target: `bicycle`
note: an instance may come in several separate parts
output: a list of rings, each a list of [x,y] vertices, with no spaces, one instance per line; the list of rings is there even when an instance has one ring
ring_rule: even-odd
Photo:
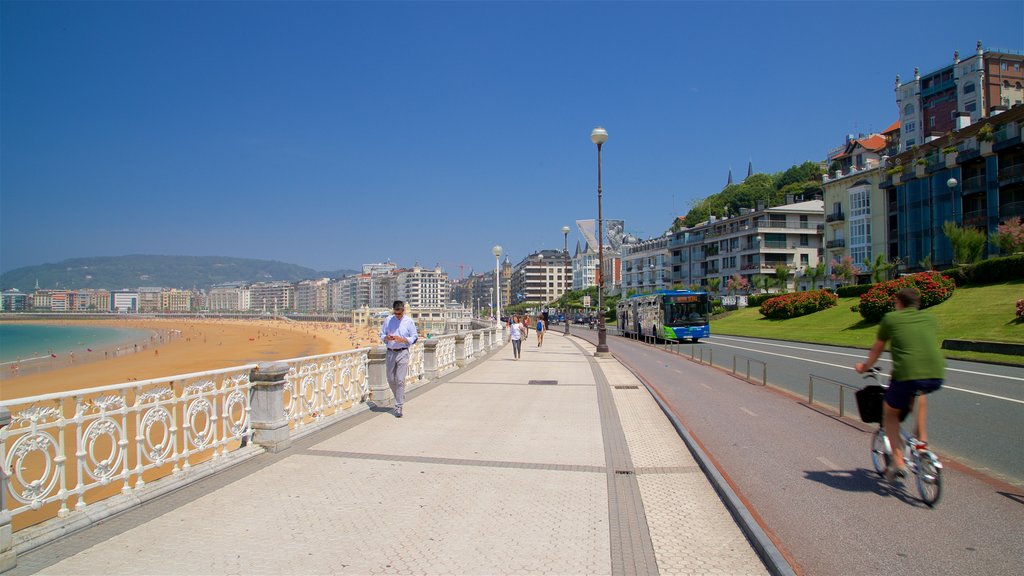
[[[903,457],[905,469],[914,474],[918,491],[924,504],[931,508],[938,502],[942,492],[942,472],[943,466],[937,455],[928,449],[926,444],[905,432],[901,426],[900,435],[904,444]],[[877,384],[878,392],[863,395],[874,396],[873,400],[866,403],[877,405],[861,407],[861,396],[858,396],[858,406],[861,410],[862,419],[866,422],[880,422],[879,429],[872,435],[871,446],[871,458],[875,470],[883,479],[892,461],[892,450],[887,436],[881,424],[881,404],[884,391],[889,386],[883,383],[879,377],[880,370],[873,368],[863,378],[873,378]],[[902,421],[909,412],[903,411],[900,420]]]

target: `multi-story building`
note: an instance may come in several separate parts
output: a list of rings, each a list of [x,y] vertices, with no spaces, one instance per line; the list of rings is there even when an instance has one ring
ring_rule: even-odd
[[[902,132],[901,152],[923,144],[930,138],[939,136],[956,129],[955,119],[958,112],[970,114],[972,124],[990,115],[995,107],[1007,108],[1021,104],[1024,100],[1024,56],[1014,53],[984,50],[979,40],[974,55],[961,61],[958,52],[954,52],[952,64],[923,75],[915,68],[913,80],[903,83],[896,77],[896,97]]]
[[[560,250],[542,250],[528,255],[513,268],[511,277],[512,303],[527,302],[546,304],[558,299],[570,286],[570,277],[568,271],[568,261],[566,253]]]
[[[264,313],[276,313],[282,311],[294,309],[294,286],[290,283],[282,281],[265,283],[255,283],[250,286],[250,299],[251,305],[250,309]]]
[[[984,229],[992,239],[1000,223],[1014,217],[1024,217],[1024,146],[1021,135],[1024,122],[1024,105],[1018,105],[1005,112],[997,107],[991,116],[973,124],[965,113],[958,115],[956,129],[950,133],[888,159],[887,178],[879,184],[885,192],[886,228],[889,260],[903,263],[902,271],[920,269],[927,264],[943,268],[953,263],[952,248],[943,231],[945,221]],[[986,249],[991,256],[997,249],[989,242]]]
[[[596,220],[576,220],[577,227],[584,240],[582,248],[578,245],[576,253],[573,258],[573,276],[572,285],[575,290],[597,285],[598,279],[599,256]],[[621,250],[624,239],[624,221],[604,219],[602,240],[604,244],[603,251],[604,262],[599,264],[605,290],[614,290],[621,285]]]
[[[305,280],[298,282],[295,288],[295,309],[304,312],[325,313],[328,309],[330,279],[326,278],[312,280]]]
[[[397,298],[406,302],[413,309],[443,309],[449,300],[449,277],[439,266],[429,270],[416,265],[411,269],[397,272]]]
[[[793,287],[797,286],[796,275],[818,264],[824,218],[824,205],[822,200],[816,199],[767,208],[741,209],[739,215],[727,218],[712,217],[697,226],[674,233],[669,241],[670,263],[673,271],[672,282],[687,286],[707,286],[710,279],[719,278],[719,289],[724,289],[731,276],[737,274],[753,284],[759,275],[774,275],[777,267],[784,266],[795,274],[790,281]]]
[[[110,291],[102,289],[80,289],[77,291],[76,306],[75,310],[82,311],[109,311],[111,307]]]
[[[622,281],[621,286],[624,294],[642,294],[671,287],[673,268],[669,246],[671,235],[665,235],[643,241],[639,241],[627,235],[622,246]]]
[[[890,148],[891,138],[898,133],[898,122],[881,134],[874,134],[862,139],[847,139],[847,144],[829,157],[830,172],[823,175],[822,182],[825,210],[824,243],[825,251],[823,255],[828,262],[838,262],[849,255],[862,274],[868,273],[868,266],[880,253],[887,261],[886,234],[887,210],[884,191],[880,187],[880,183],[887,178],[884,153]]]
[[[164,289],[160,287],[140,287],[138,290],[139,301],[138,299],[138,312],[144,313],[157,312],[162,311],[162,293]]]
[[[181,313],[191,312],[193,308],[192,303],[193,297],[193,293],[187,290],[171,289],[166,289],[161,292],[161,299],[160,310],[164,312]]]
[[[16,289],[11,289],[2,292],[2,306],[0,306],[0,310],[7,312],[17,312],[27,310],[28,295]]]
[[[122,290],[120,291],[111,291],[111,310],[120,313],[134,313],[139,311],[139,295],[138,291]]]
[[[444,311],[445,319],[445,329],[442,333],[453,333],[464,332],[472,329],[472,310],[467,306],[459,302],[452,301],[448,303]]]
[[[248,290],[242,283],[234,282],[232,283],[224,283],[211,286],[208,292],[208,309],[215,312],[222,311],[243,311],[249,308],[243,305],[243,292],[248,295]]]

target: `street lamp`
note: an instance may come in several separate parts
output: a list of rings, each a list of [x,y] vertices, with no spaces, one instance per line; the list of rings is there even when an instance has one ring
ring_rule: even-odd
[[[606,339],[606,333],[603,302],[604,280],[603,261],[603,227],[602,204],[601,165],[601,147],[607,140],[609,133],[601,126],[594,128],[591,134],[591,140],[597,147],[598,187],[598,242],[599,246],[598,283],[598,341],[595,356],[609,356],[609,350]]]
[[[496,245],[492,248],[492,252],[494,255],[496,260],[495,275],[495,288],[497,307],[497,312],[496,316],[499,332],[502,330],[501,315],[501,304],[500,281],[499,261],[502,254],[502,248],[500,245]]]
[[[570,230],[570,226],[564,226],[561,228],[564,238],[564,243],[563,248],[566,260],[565,259],[566,266],[564,280],[563,305],[562,307],[564,319],[564,334],[569,335],[568,293],[570,286],[569,278],[571,274],[569,255],[567,247],[567,237]]]
[[[957,211],[958,213],[956,202],[956,189],[958,182],[956,178],[952,177],[947,180],[946,184],[950,191],[951,199],[951,206],[954,225],[956,223]]]

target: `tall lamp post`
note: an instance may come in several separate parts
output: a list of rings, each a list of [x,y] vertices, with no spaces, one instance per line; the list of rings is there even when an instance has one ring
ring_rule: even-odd
[[[956,178],[951,177],[947,181],[947,187],[949,188],[951,197],[951,205],[953,220],[955,224],[958,211],[957,206],[956,190],[958,183]]]
[[[566,267],[564,279],[565,290],[563,293],[563,303],[562,310],[564,318],[564,334],[569,335],[568,293],[571,286],[570,280],[571,272],[569,255],[567,247],[567,237],[570,230],[569,226],[564,226],[561,228],[564,238],[564,243],[563,247],[566,260]]]
[[[598,237],[599,251],[598,278],[598,342],[595,355],[601,357],[610,355],[607,343],[603,301],[604,282],[605,282],[603,266],[603,227],[602,204],[601,165],[601,147],[607,141],[608,133],[603,127],[598,126],[591,132],[591,140],[597,147],[598,187]]]
[[[497,306],[496,310],[497,312],[496,317],[499,333],[501,332],[503,328],[501,318],[501,303],[500,280],[499,260],[503,250],[500,245],[496,245],[491,249],[496,259],[495,276],[495,290]]]

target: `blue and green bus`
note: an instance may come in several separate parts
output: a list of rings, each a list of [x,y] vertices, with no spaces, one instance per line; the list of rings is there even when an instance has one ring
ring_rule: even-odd
[[[620,329],[624,335],[635,337],[650,336],[667,340],[677,340],[690,339],[693,343],[709,336],[709,326],[711,311],[711,301],[707,292],[693,292],[686,290],[662,290],[647,294],[636,295],[620,300],[617,306],[617,316]]]

